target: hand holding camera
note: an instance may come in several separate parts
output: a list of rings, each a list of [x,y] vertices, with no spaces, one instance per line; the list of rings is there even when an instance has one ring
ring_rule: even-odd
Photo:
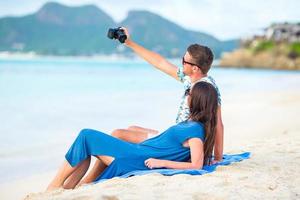
[[[118,39],[120,43],[125,43],[126,39],[128,42],[129,38],[129,35],[127,29],[122,27],[117,27],[119,28],[111,28],[109,29],[107,34],[108,38],[113,39]]]

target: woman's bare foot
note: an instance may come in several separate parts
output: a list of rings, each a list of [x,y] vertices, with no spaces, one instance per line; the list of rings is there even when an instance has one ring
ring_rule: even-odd
[[[55,191],[53,190],[63,189],[63,187],[62,186],[58,186],[51,184],[47,187],[46,192]]]

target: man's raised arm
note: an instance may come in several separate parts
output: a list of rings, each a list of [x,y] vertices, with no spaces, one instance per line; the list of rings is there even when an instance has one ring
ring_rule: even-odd
[[[127,39],[125,40],[125,44],[129,47],[138,55],[156,68],[169,75],[179,81],[179,79],[177,76],[177,66],[174,65],[166,60],[165,58],[158,54],[145,48],[131,40],[130,37],[130,36],[126,28],[122,27],[122,28],[127,36]]]

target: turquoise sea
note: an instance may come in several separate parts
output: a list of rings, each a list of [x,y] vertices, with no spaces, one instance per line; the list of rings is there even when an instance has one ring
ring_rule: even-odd
[[[137,124],[161,130],[174,123],[183,88],[181,84],[141,60],[131,60],[119,59],[115,60],[103,59],[53,58],[17,59],[5,59],[1,58],[0,64],[0,183],[56,169],[63,159],[64,154],[81,128],[94,128],[109,133],[116,128],[124,128],[130,125]],[[300,72],[248,69],[225,69],[214,66],[210,73],[215,79],[220,89],[222,96],[226,97],[244,93],[259,92],[275,92],[300,91]],[[173,60],[174,64],[179,64],[180,60]],[[255,98],[251,99],[248,101],[255,101]]]

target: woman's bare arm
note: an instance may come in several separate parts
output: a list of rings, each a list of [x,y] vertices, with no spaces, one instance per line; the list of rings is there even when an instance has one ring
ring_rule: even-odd
[[[156,159],[150,158],[145,161],[145,165],[149,167],[150,169],[157,168],[161,168],[163,167],[173,169],[198,169],[202,168],[204,155],[203,154],[203,142],[198,138],[192,138],[188,140],[188,144],[190,148],[191,156],[191,162],[180,162],[165,160]]]

